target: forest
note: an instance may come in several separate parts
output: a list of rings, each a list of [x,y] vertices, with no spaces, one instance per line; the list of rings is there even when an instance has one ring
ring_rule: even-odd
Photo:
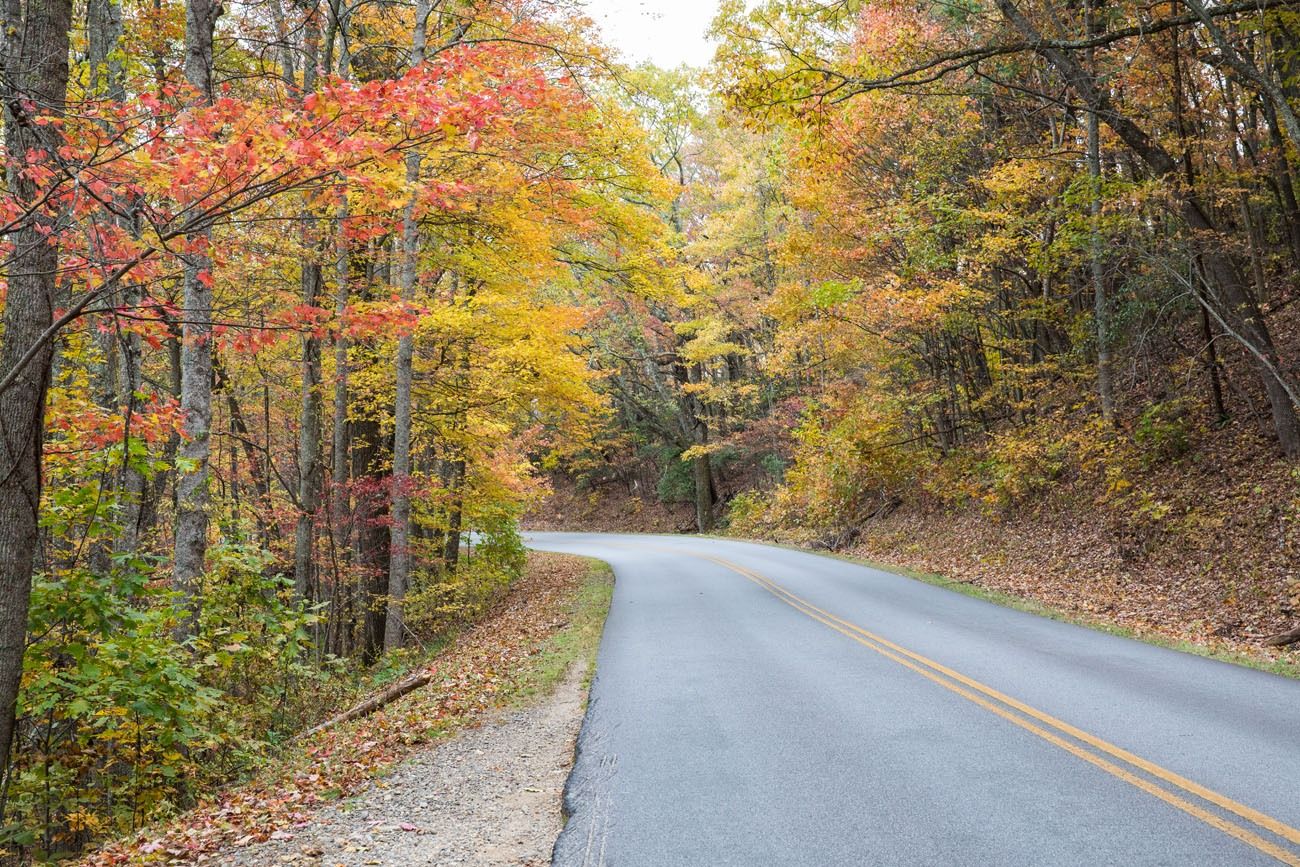
[[[624,65],[570,0],[8,0],[0,43],[5,178],[0,196],[0,443],[0,846],[14,862],[73,856],[194,805],[206,791],[243,775],[354,695],[362,679],[404,670],[496,603],[525,568],[521,523],[578,526],[632,504],[631,528],[722,532],[843,550],[889,534],[895,561],[946,526],[987,559],[972,525],[1059,553],[1067,543],[1104,551],[1124,576],[1100,590],[1068,576],[1051,592],[1149,622],[1255,645],[1300,642],[1293,615],[1300,607],[1300,318],[1300,10],[1287,1],[726,0],[713,26],[718,58],[707,70]]]

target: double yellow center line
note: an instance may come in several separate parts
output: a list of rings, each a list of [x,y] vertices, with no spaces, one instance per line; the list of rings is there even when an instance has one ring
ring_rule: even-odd
[[[1285,864],[1300,867],[1300,855],[1257,832],[1263,831],[1300,846],[1300,830],[1203,786],[975,680],[837,616],[800,597],[760,573],[721,558],[677,549],[660,549],[708,560],[752,581],[788,605],[858,643],[940,685],[1034,735]],[[1235,821],[1204,807],[1207,803],[1243,821]]]

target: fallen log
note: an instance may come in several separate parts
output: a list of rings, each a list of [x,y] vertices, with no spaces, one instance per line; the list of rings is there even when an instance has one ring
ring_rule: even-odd
[[[1300,642],[1300,624],[1288,631],[1267,637],[1264,642],[1266,645],[1278,647]]]
[[[426,669],[402,680],[380,693],[376,694],[347,710],[295,736],[293,740],[304,739],[342,723],[369,716],[378,710],[417,689],[424,687],[432,681],[436,673],[434,669]]]

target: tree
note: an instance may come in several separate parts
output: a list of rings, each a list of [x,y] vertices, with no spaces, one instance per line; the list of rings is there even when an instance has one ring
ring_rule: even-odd
[[[0,441],[4,446],[4,475],[0,479],[0,763],[7,767],[14,736],[15,708],[26,642],[27,616],[42,494],[41,473],[45,404],[55,347],[48,334],[63,303],[58,263],[60,207],[48,199],[61,186],[58,126],[47,122],[62,115],[67,98],[69,37],[73,5],[63,0],[32,0],[5,4],[0,52],[5,70],[3,93],[7,187],[19,212],[13,234],[0,354],[0,368],[13,374],[0,389]]]
[[[414,338],[410,333],[399,336],[396,360],[396,391],[394,405],[394,433],[392,487],[392,526],[387,608],[384,641],[385,651],[399,649],[403,643],[402,604],[410,578],[410,538],[411,428]],[[419,181],[421,158],[419,152],[411,152],[406,161],[406,183],[410,189],[402,223],[399,282],[402,302],[409,304],[414,301],[419,265],[419,226],[416,208],[418,199],[416,185]],[[412,33],[411,66],[416,68],[424,61],[427,22],[433,6],[426,0],[419,0],[416,7],[414,28]]]
[[[185,427],[179,454],[181,468],[176,475],[176,510],[173,583],[186,601],[187,616],[178,627],[178,634],[192,636],[197,626],[201,602],[200,587],[208,543],[210,495],[209,468],[212,404],[213,351],[212,342],[212,264],[207,254],[211,233],[201,224],[185,237],[180,370],[180,405]],[[213,97],[212,65],[215,28],[222,6],[212,0],[186,0],[184,73],[199,105],[210,103]]]

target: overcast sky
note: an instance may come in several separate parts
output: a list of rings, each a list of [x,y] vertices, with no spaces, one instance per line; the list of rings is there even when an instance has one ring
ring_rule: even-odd
[[[586,0],[589,15],[600,27],[607,43],[620,51],[627,63],[649,60],[661,67],[669,68],[685,63],[695,66],[705,66],[712,58],[714,47],[703,37],[717,9],[717,0]]]

